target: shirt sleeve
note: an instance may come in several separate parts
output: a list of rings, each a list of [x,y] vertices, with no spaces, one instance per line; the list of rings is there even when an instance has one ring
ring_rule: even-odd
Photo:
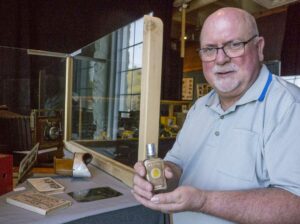
[[[300,103],[293,103],[289,108],[279,123],[270,136],[268,140],[265,145],[264,153],[266,165],[268,172],[270,180],[270,186],[284,189],[296,195],[300,196]]]

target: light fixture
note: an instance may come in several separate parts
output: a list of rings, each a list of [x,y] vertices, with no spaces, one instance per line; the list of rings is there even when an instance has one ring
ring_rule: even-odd
[[[185,33],[186,23],[186,8],[188,7],[188,3],[192,1],[193,0],[176,0],[173,2],[173,6],[175,7],[179,7],[179,9],[181,12],[181,37],[180,42],[181,40],[181,46],[180,55],[183,59],[184,58],[185,52],[185,43],[186,37]]]

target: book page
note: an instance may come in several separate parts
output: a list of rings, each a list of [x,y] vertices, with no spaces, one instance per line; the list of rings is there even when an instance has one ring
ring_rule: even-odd
[[[61,184],[57,182],[57,181],[50,177],[45,177],[43,178],[31,178],[27,179],[28,183],[30,183],[34,188],[40,192],[46,192],[44,193],[50,192],[48,193],[59,192],[63,192],[64,190],[64,186]]]

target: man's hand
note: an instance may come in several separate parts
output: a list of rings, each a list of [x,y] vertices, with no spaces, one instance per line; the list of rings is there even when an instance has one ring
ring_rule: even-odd
[[[136,173],[135,174],[133,180],[133,189],[132,191],[135,197],[138,201],[142,203],[141,199],[146,200],[150,200],[153,196],[153,188],[152,184],[145,179],[146,175],[146,170],[142,162],[137,162],[134,167]]]
[[[133,179],[133,188],[132,192],[135,198],[141,203],[147,207],[157,210],[168,212],[171,212],[188,210],[189,209],[184,207],[190,203],[188,201],[195,197],[191,195],[197,191],[200,192],[200,191],[194,188],[188,187],[181,187],[174,191],[169,193],[163,193],[155,195],[154,196],[152,184],[145,179],[146,174],[146,170],[142,162],[137,162],[134,167],[136,173]],[[170,162],[165,162],[165,169],[164,171],[168,186],[168,191],[174,190],[178,185],[179,180],[181,173],[181,168],[175,164]],[[165,209],[171,205],[173,209]]]
[[[186,186],[182,186],[177,188],[173,191],[168,193],[163,193],[152,196],[150,200],[142,197],[134,193],[134,195],[138,201],[139,201],[145,206],[152,209],[161,211],[167,213],[179,212],[186,211],[200,211],[206,200],[206,197],[204,191],[191,187]]]

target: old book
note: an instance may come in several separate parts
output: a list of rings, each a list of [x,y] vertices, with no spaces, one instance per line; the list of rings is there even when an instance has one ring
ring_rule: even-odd
[[[71,201],[70,201],[52,196],[46,195],[42,193],[32,191],[28,191],[19,194],[10,196],[6,198],[6,202],[13,205],[17,206],[30,211],[35,212],[42,215],[45,215],[58,209],[60,209],[71,206]]]
[[[31,178],[27,179],[27,182],[33,186],[36,190],[42,193],[51,194],[60,193],[64,191],[65,187],[61,184],[52,178],[50,177],[44,177],[40,178]]]

